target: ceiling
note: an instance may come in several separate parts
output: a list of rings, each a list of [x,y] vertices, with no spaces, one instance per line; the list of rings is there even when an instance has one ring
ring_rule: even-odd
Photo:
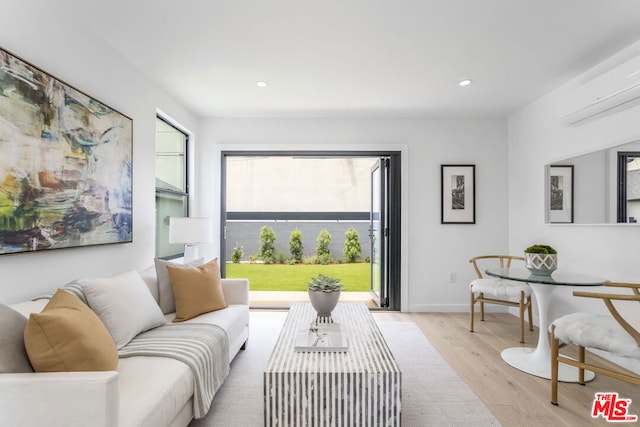
[[[640,39],[640,0],[225,0],[162,0],[146,1],[114,0],[98,2],[67,0],[69,11],[137,68],[200,117],[347,116],[506,116]],[[459,79],[473,78],[472,86],[458,87]],[[257,80],[270,83],[265,89],[256,86]]]

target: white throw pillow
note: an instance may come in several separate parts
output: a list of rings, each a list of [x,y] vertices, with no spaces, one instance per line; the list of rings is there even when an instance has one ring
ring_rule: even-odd
[[[154,260],[158,285],[158,297],[159,305],[163,313],[167,314],[176,312],[175,299],[168,271],[167,270],[167,265],[172,265],[194,267],[198,267],[204,264],[204,258],[197,259],[185,264],[181,262],[169,261],[156,258]]]
[[[134,270],[109,278],[83,279],[79,281],[90,307],[99,317],[110,333],[118,349],[122,348],[140,333],[166,323],[163,313],[151,294],[145,283],[137,271]]]

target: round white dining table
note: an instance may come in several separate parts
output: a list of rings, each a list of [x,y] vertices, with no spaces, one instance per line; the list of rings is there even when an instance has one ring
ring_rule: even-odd
[[[602,286],[605,280],[588,275],[564,272],[556,270],[550,275],[537,275],[524,268],[500,268],[496,269],[488,269],[484,272],[490,276],[510,280],[529,283],[537,303],[539,326],[538,342],[536,348],[526,347],[507,348],[501,352],[502,359],[511,366],[530,374],[547,379],[551,379],[551,353],[548,335],[549,326],[551,322],[548,318],[549,307],[553,293],[559,286]],[[560,363],[559,365],[558,380],[564,382],[578,382],[578,371],[576,367]],[[585,381],[591,381],[596,375],[590,371],[585,371]]]

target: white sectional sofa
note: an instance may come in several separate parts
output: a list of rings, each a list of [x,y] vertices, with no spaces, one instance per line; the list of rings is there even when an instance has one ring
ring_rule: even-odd
[[[137,356],[118,359],[118,371],[89,372],[0,373],[0,426],[42,427],[134,427],[187,426],[193,418],[194,376],[191,370],[186,364],[172,358],[160,357]],[[248,281],[244,279],[221,279],[222,289],[228,308],[202,314],[185,322],[214,324],[223,328],[229,339],[229,363],[247,343],[249,324]],[[8,306],[26,317],[33,312],[39,312],[48,303],[46,299],[13,304]],[[152,267],[140,273],[155,300],[159,302],[158,284],[156,269]],[[170,322],[176,314],[165,314],[166,321]]]

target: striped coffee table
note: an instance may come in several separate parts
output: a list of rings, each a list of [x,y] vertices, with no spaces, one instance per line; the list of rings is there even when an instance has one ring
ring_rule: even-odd
[[[309,303],[297,303],[291,307],[264,374],[264,412],[265,426],[399,426],[401,415],[401,372],[366,305],[362,303],[339,303],[332,313],[333,321],[340,324],[348,339],[348,350],[344,352],[295,352],[294,345],[298,331],[307,330],[316,317],[316,312]]]

